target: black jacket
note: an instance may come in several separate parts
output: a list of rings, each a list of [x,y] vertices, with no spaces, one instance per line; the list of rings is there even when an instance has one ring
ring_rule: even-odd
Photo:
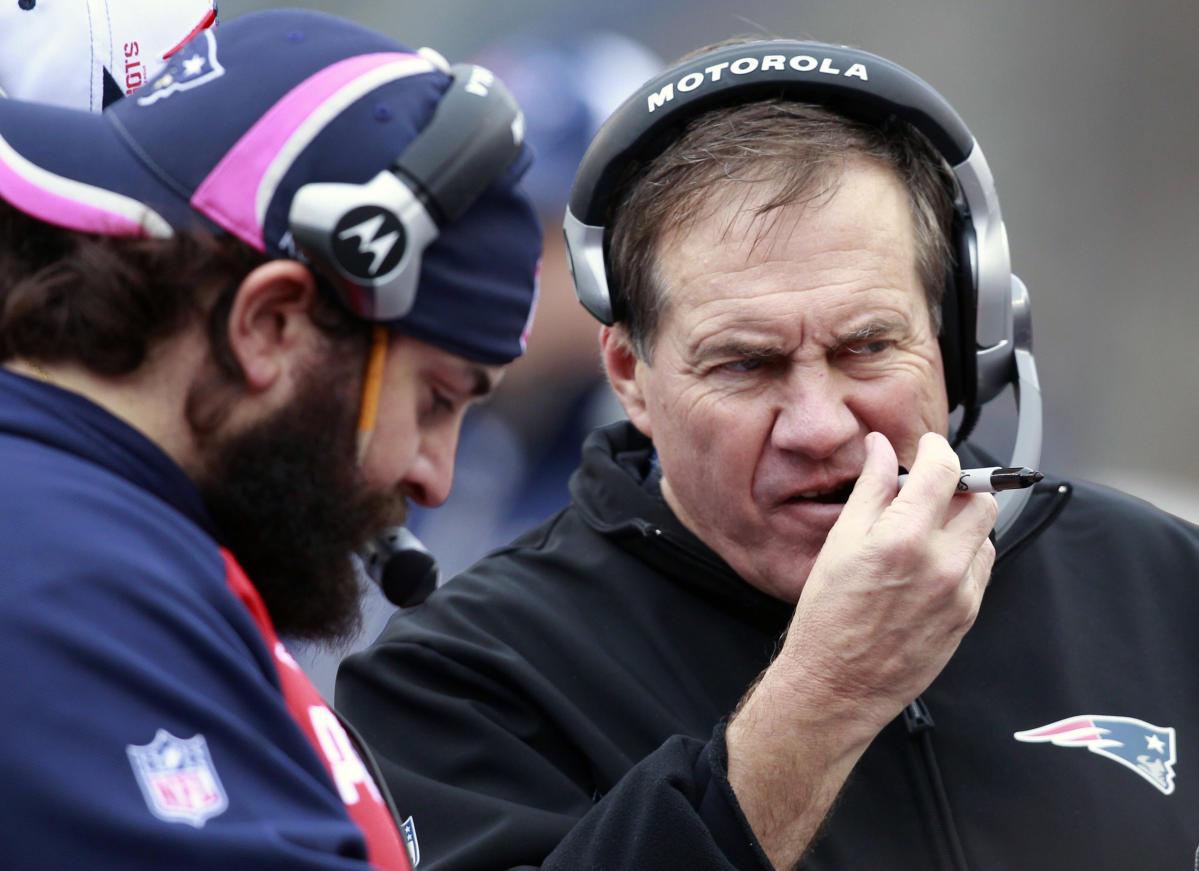
[[[338,677],[337,704],[371,744],[421,850],[421,869],[769,869],[724,777],[723,721],[770,659],[793,608],[754,589],[680,525],[649,482],[651,445],[625,423],[589,437],[567,510],[445,585],[421,607],[397,614],[372,649],[348,659]],[[979,618],[946,668],[916,705],[882,731],[863,756],[802,868],[809,869],[1191,869],[1199,846],[1199,635],[1199,529],[1136,500],[1100,488],[1045,481],[1003,543]]]

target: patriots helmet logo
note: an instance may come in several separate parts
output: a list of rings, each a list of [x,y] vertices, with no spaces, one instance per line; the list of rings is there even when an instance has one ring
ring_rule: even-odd
[[[222,76],[225,71],[217,56],[217,40],[211,30],[203,30],[171,56],[166,67],[144,87],[138,93],[137,105],[147,106],[178,92],[193,89]]]
[[[1174,793],[1174,767],[1176,760],[1175,731],[1173,727],[1159,727],[1138,719],[1119,716],[1093,715],[1079,715],[1032,729],[1013,733],[1017,741],[1033,743],[1048,742],[1060,747],[1084,747],[1092,752],[1112,760],[1137,773],[1166,795]]]

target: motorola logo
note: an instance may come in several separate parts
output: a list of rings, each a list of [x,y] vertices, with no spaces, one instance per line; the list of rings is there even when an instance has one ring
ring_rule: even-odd
[[[854,77],[869,82],[869,73],[866,66],[859,62],[853,63],[844,69],[836,66],[837,61],[830,57],[801,54],[791,55],[768,54],[763,56],[747,56],[709,66],[702,71],[693,71],[683,76],[676,82],[669,82],[657,91],[647,95],[647,108],[650,114],[676,98],[676,93],[686,93],[711,83],[720,82],[727,72],[728,78],[765,73],[792,71],[803,73],[811,72],[828,76]]]
[[[403,257],[406,245],[406,235],[402,224],[393,212],[380,206],[370,205],[357,207],[344,214],[332,232],[332,250],[337,263],[347,275],[368,282],[391,273]]]

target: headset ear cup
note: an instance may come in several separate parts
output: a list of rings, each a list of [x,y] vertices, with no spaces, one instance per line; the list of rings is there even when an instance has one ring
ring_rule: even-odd
[[[939,338],[941,347],[949,408],[952,412],[959,404],[968,409],[977,405],[977,375],[975,325],[977,318],[977,287],[974,275],[974,257],[971,225],[959,209],[955,213],[950,234],[953,258],[942,299],[942,320]]]

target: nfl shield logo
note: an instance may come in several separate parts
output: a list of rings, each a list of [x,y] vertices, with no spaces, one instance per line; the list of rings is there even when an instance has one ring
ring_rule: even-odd
[[[420,850],[412,817],[410,815],[401,825],[401,831],[405,846],[408,853],[410,864],[413,869],[417,868],[420,862]]]
[[[159,728],[152,742],[146,745],[127,745],[126,750],[141,791],[151,812],[163,821],[187,823],[199,829],[209,819],[222,813],[228,806],[227,796],[218,777],[203,736],[199,734],[189,739],[180,739]]]

